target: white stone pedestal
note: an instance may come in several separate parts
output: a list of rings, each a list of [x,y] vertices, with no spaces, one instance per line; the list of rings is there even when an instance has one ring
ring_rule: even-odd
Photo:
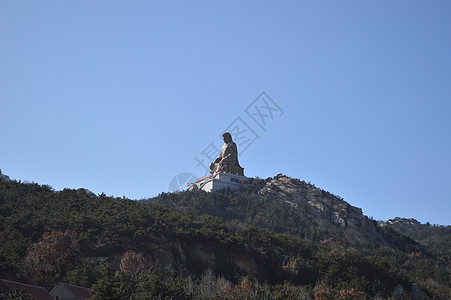
[[[209,192],[216,191],[229,188],[232,190],[237,190],[241,188],[243,184],[247,182],[247,178],[244,176],[226,173],[215,173],[217,174],[210,175],[199,179],[194,183],[189,183],[187,189],[189,190],[200,189]]]

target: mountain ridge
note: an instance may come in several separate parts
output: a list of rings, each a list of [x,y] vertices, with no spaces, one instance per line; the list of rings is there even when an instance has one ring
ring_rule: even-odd
[[[289,177],[285,175],[279,174],[274,177],[265,179],[251,178],[241,191],[230,192],[224,196],[220,193],[207,197],[205,192],[201,191],[170,194],[163,193],[146,201],[168,206],[173,209],[191,210],[198,214],[209,214],[228,220],[237,220],[279,232],[289,234],[303,238],[307,236],[317,242],[328,239],[332,235],[338,234],[342,236],[339,241],[353,245],[356,240],[363,241],[367,239],[388,246],[402,248],[404,252],[412,252],[419,251],[422,246],[409,237],[397,234],[382,226],[362,213],[362,209],[351,205],[342,198],[299,179]],[[246,212],[245,217],[242,212]]]
[[[449,256],[439,257],[428,249],[428,245],[421,245],[388,226],[383,226],[363,215],[359,209],[350,205],[337,196],[302,181],[277,174],[273,179],[252,179],[241,191],[164,193],[145,202],[93,194],[86,189],[54,191],[50,186],[0,180],[0,277],[39,285],[52,286],[59,281],[92,288],[97,299],[106,297],[105,292],[110,291],[119,299],[134,297],[174,297],[182,299],[226,298],[241,299],[237,295],[245,291],[258,298],[294,299],[302,294],[307,299],[323,295],[337,299],[341,295],[350,295],[356,299],[362,295],[386,297],[399,294],[400,288],[406,291],[413,290],[413,282],[432,298],[449,294]],[[58,241],[57,237],[64,237],[71,250],[68,254],[37,252],[42,247],[48,247],[51,241]],[[207,281],[216,285],[215,289],[206,288]],[[159,282],[160,289],[153,288]]]

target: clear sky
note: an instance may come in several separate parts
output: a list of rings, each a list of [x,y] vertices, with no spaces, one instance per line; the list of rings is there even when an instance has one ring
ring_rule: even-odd
[[[222,143],[219,135],[226,129],[240,130],[240,162],[247,176],[266,178],[281,173],[310,182],[341,197],[378,221],[398,217],[413,217],[424,223],[451,224],[451,1],[82,1],[4,1],[0,1],[0,169],[11,178],[52,185],[57,191],[64,188],[87,188],[95,193],[140,199],[168,191],[174,176],[183,180],[184,173],[202,176],[205,172],[195,159],[206,161]]]

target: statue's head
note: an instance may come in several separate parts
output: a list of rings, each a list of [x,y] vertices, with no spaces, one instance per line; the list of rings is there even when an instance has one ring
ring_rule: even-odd
[[[230,133],[228,132],[224,132],[222,135],[225,143],[229,143],[232,142],[232,138]]]

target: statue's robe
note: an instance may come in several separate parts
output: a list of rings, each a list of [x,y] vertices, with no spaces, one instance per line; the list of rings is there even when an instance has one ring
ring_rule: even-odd
[[[219,157],[215,160],[213,172],[221,172],[234,174],[244,176],[244,169],[239,165],[238,158],[237,145],[233,142],[229,142],[231,143],[226,143],[222,146],[221,151]]]

